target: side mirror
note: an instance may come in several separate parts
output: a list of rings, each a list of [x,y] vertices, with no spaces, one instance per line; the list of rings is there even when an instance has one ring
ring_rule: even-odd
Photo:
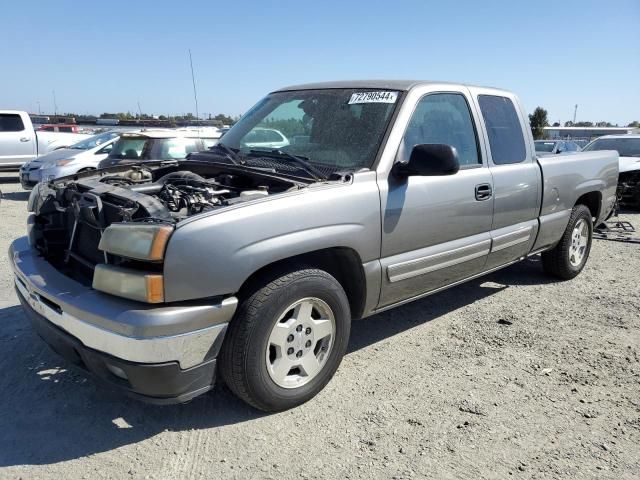
[[[394,164],[394,172],[398,175],[403,177],[414,176],[437,176],[452,175],[458,172],[460,168],[458,154],[456,148],[450,145],[442,144],[420,144],[414,146],[408,162],[402,162]]]

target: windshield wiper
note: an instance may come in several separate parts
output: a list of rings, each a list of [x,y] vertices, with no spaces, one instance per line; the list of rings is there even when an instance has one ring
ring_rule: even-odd
[[[210,151],[217,148],[224,151],[226,153],[225,157],[231,161],[233,165],[238,165],[241,163],[238,159],[238,153],[233,150],[229,147],[222,143],[218,142],[214,146],[210,147]]]
[[[326,181],[328,177],[325,175],[318,169],[309,162],[307,157],[294,155],[288,152],[276,149],[270,151],[256,150],[250,150],[250,154],[256,155],[286,158],[295,161],[299,165],[303,167],[303,169],[317,181]]]

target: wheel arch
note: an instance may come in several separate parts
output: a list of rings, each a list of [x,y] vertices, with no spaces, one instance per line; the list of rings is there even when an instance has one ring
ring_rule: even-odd
[[[363,315],[366,298],[366,279],[360,255],[353,249],[349,247],[330,247],[280,259],[262,267],[251,274],[243,283],[238,293],[239,300],[246,298],[266,283],[294,269],[301,268],[315,268],[325,271],[334,277],[340,283],[346,294],[349,302],[352,318],[357,319]]]
[[[593,191],[582,194],[576,201],[574,205],[583,205],[587,207],[590,211],[593,218],[598,219],[600,215],[602,206],[602,193],[598,191]]]

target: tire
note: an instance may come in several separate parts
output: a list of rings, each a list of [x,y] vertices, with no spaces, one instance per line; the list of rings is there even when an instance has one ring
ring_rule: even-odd
[[[585,205],[576,205],[573,209],[567,226],[563,235],[559,243],[552,249],[542,253],[542,263],[544,271],[549,274],[562,279],[567,280],[575,278],[583,269],[588,259],[592,243],[593,227],[591,212]],[[578,225],[586,228],[587,232],[586,244],[581,248],[574,248],[577,244],[576,233],[576,229]],[[582,252],[578,258],[578,251]]]
[[[234,318],[229,325],[219,358],[220,373],[226,384],[235,395],[257,409],[273,412],[289,409],[308,401],[321,391],[334,375],[346,351],[350,332],[351,318],[348,299],[340,283],[325,271],[303,267],[278,274],[256,285],[241,302]],[[310,367],[308,373],[303,365],[287,368],[297,362],[304,362],[317,368],[314,373]],[[303,318],[308,318],[311,323],[302,327]],[[327,328],[333,328],[332,334],[326,334]],[[281,343],[273,343],[274,337]]]

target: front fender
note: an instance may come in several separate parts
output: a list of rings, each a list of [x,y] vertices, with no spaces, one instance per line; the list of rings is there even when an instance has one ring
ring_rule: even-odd
[[[334,184],[308,188],[292,194],[275,195],[261,202],[219,210],[213,214],[191,219],[179,225],[168,244],[164,264],[165,298],[168,302],[202,298],[236,293],[251,274],[274,262],[298,255],[331,247],[350,247],[358,253],[363,263],[378,258],[380,250],[380,202],[374,171],[354,175],[352,184]]]

